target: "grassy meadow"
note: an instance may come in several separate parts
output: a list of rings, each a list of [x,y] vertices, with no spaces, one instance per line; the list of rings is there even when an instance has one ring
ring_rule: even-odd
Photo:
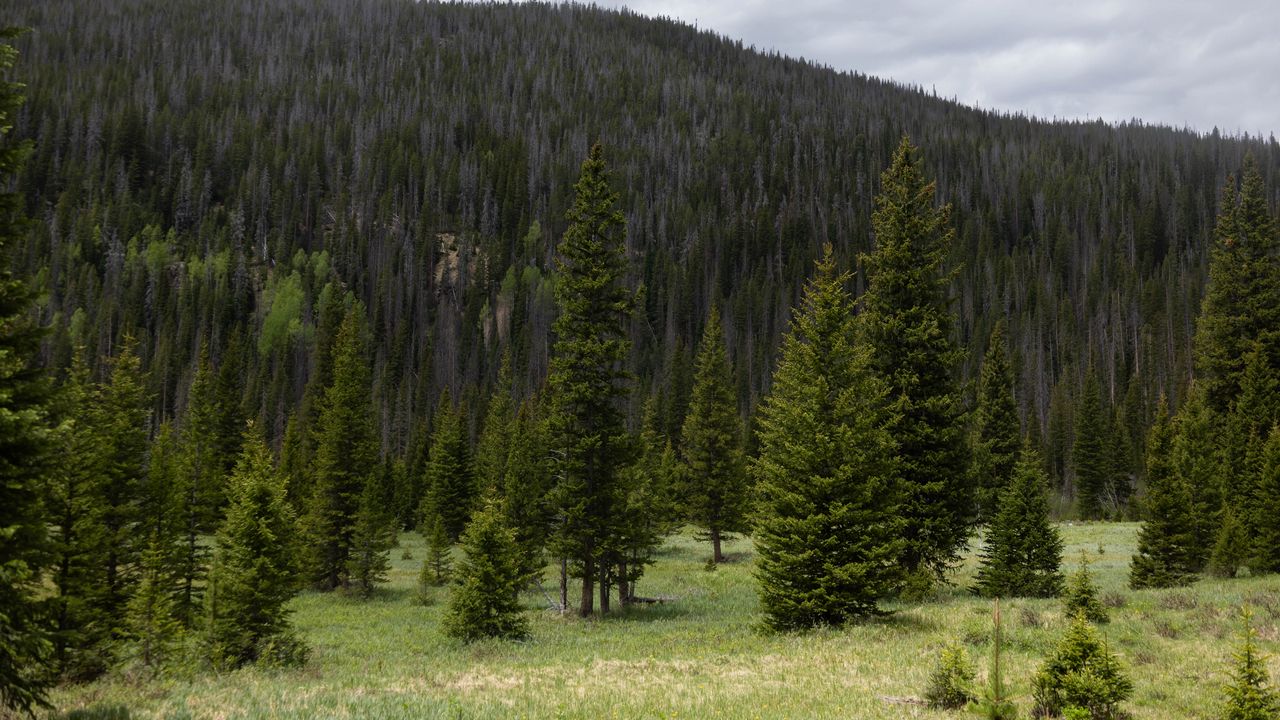
[[[642,596],[671,598],[663,604],[633,608],[604,619],[582,621],[549,612],[547,598],[536,592],[523,596],[532,622],[532,639],[518,644],[495,642],[465,645],[446,639],[439,629],[448,589],[440,588],[429,606],[416,603],[416,576],[425,552],[420,536],[407,533],[392,552],[391,585],[372,601],[306,592],[294,601],[294,623],[313,651],[310,665],[300,670],[247,669],[223,675],[178,671],[147,680],[125,672],[89,685],[59,689],[52,698],[61,712],[126,705],[135,717],[220,718],[748,718],[946,718],[966,715],[930,710],[910,701],[921,696],[939,647],[950,640],[963,641],[983,678],[991,646],[991,603],[972,597],[966,590],[975,565],[972,558],[955,574],[955,584],[924,605],[891,605],[891,616],[854,626],[799,635],[772,635],[759,631],[750,541],[737,539],[726,547],[732,561],[712,572],[703,569],[709,548],[686,534],[670,538],[637,589]],[[1127,589],[1127,566],[1139,526],[1128,522],[1062,525],[1068,571],[1086,551],[1113,619],[1103,630],[1135,681],[1135,696],[1127,706],[1134,718],[1211,718],[1219,705],[1239,624],[1237,607],[1250,604],[1265,653],[1280,654],[1280,576],[1223,581],[1207,580],[1184,589],[1134,592]],[[1066,626],[1060,603],[1053,600],[1004,601],[1005,676],[1024,715],[1031,707],[1029,678]],[[1273,677],[1280,676],[1280,663],[1273,656],[1269,666]]]

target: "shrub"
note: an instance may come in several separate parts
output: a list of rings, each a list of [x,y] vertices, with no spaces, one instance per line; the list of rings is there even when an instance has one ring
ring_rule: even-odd
[[[925,698],[930,707],[945,709],[956,709],[962,707],[975,699],[972,689],[975,673],[964,647],[958,644],[949,644],[942,648],[925,694]]]
[[[1092,720],[1109,720],[1120,717],[1118,706],[1132,694],[1132,683],[1125,674],[1117,658],[1109,650],[1096,629],[1083,614],[1076,615],[1053,656],[1049,658],[1036,674],[1032,681],[1036,715],[1051,717],[1086,717]]]

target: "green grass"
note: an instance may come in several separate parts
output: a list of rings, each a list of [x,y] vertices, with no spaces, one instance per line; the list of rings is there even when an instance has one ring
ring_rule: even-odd
[[[921,696],[939,647],[951,640],[963,641],[984,676],[991,638],[991,604],[968,595],[973,558],[955,573],[956,585],[924,605],[894,605],[890,617],[837,630],[823,630],[800,635],[771,635],[759,631],[750,542],[741,539],[726,546],[733,562],[709,573],[703,568],[709,548],[685,535],[671,538],[640,584],[639,594],[674,598],[666,604],[636,608],[599,621],[561,618],[538,592],[524,596],[533,625],[529,642],[464,645],[444,638],[439,628],[447,589],[437,591],[433,605],[415,604],[415,578],[425,550],[418,535],[406,535],[392,552],[391,587],[372,601],[307,592],[294,602],[296,627],[314,651],[305,669],[286,671],[249,669],[227,674],[176,673],[145,681],[118,675],[87,686],[63,688],[52,697],[61,710],[128,704],[136,717],[251,718],[786,718],[945,718],[965,715],[933,711],[898,700]],[[1180,590],[1132,592],[1127,589],[1127,562],[1135,544],[1137,524],[1063,524],[1068,571],[1085,549],[1113,617],[1103,632],[1129,669],[1137,689],[1128,707],[1134,718],[1210,718],[1219,704],[1238,625],[1236,608],[1247,601],[1254,609],[1263,651],[1280,653],[1280,576],[1200,583]],[[1050,600],[1016,600],[1003,603],[1007,679],[1024,714],[1030,709],[1029,678],[1066,626],[1059,602]],[[1280,662],[1269,663],[1273,677],[1280,676]]]

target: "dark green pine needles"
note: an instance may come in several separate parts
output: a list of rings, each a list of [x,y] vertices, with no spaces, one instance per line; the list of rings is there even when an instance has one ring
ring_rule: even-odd
[[[1266,658],[1259,653],[1255,644],[1257,633],[1251,623],[1251,615],[1247,607],[1241,609],[1242,628],[1240,649],[1233,655],[1235,663],[1231,676],[1231,681],[1224,689],[1226,700],[1222,715],[1223,720],[1273,720],[1280,715],[1280,698],[1271,687],[1266,667]]]
[[[999,497],[997,513],[987,532],[986,545],[981,552],[981,564],[977,574],[975,590],[984,597],[1055,597],[1061,592],[1063,582],[1061,572],[1062,542],[1057,529],[1050,521],[1045,479],[1040,459],[1028,444],[1024,444],[1010,485]]]
[[[884,388],[866,369],[866,358],[855,343],[851,301],[845,287],[850,275],[839,273],[829,245],[813,279],[806,285],[802,303],[783,343],[771,390],[759,414],[759,454],[750,467],[757,483],[758,513],[755,529],[761,602],[767,626],[780,631],[843,623],[850,619],[879,613],[878,602],[896,588],[901,577],[899,559],[903,546],[903,524],[900,517],[893,441],[886,429],[890,422]]]
[[[516,561],[517,551],[514,534],[505,524],[502,510],[496,501],[491,501],[474,516],[461,539],[465,557],[458,567],[456,585],[449,601],[443,628],[447,635],[468,642],[485,638],[522,639],[528,635],[528,623],[520,608],[518,595],[522,582],[521,573]]]
[[[1195,540],[1195,526],[1192,516],[1193,507],[1190,489],[1173,464],[1172,452],[1173,434],[1166,403],[1162,397],[1147,443],[1147,493],[1146,504],[1147,518],[1139,532],[1137,553],[1131,559],[1129,584],[1133,589],[1162,588],[1188,584],[1195,579],[1196,555],[1193,548]]]

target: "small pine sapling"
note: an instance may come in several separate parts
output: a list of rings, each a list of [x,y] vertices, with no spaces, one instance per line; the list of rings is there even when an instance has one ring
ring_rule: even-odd
[[[522,584],[517,559],[515,535],[507,525],[497,502],[489,502],[483,510],[475,515],[463,534],[462,541],[465,557],[458,570],[458,575],[443,624],[444,632],[451,637],[468,642],[488,638],[518,640],[529,636],[528,622],[518,602],[518,592]]]
[[[1002,626],[999,602],[998,598],[994,602],[993,618],[994,630],[992,659],[987,681],[981,697],[974,707],[975,713],[987,720],[1014,720],[1017,716],[1017,709],[1006,690],[1004,684],[1001,665]]]
[[[1066,614],[1069,617],[1083,616],[1087,621],[1100,624],[1109,622],[1107,610],[1098,597],[1098,591],[1090,572],[1087,555],[1082,550],[1080,565],[1076,572],[1070,577],[1064,598]]]
[[[925,694],[925,699],[930,707],[941,709],[959,709],[975,699],[972,689],[975,673],[964,647],[958,644],[948,644],[941,649],[936,665],[930,677],[930,682]]]
[[[436,587],[442,586],[449,581],[452,573],[451,545],[449,536],[443,520],[438,516],[432,516],[426,530],[427,552],[423,567],[422,577],[427,578],[430,585]]]
[[[1240,648],[1234,655],[1234,664],[1231,681],[1224,689],[1226,700],[1222,715],[1223,720],[1271,720],[1280,716],[1280,698],[1271,687],[1266,667],[1266,658],[1258,653],[1255,643],[1257,633],[1251,624],[1251,613],[1247,607],[1241,610],[1242,631]]]
[[[1116,657],[1109,649],[1097,630],[1083,614],[1077,613],[1054,654],[1041,667],[1032,680],[1035,715],[1039,717],[1084,717],[1093,720],[1113,720],[1122,716],[1118,706],[1132,694],[1133,686]]]

